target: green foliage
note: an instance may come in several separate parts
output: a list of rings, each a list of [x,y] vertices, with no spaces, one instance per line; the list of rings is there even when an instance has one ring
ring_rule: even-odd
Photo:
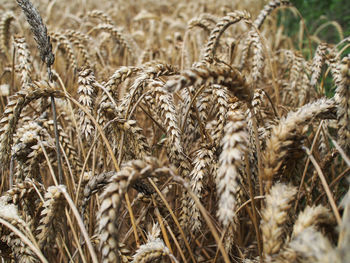
[[[307,28],[312,36],[318,30],[321,25],[325,27],[316,35],[323,41],[329,43],[338,43],[340,40],[340,34],[332,24],[325,25],[325,23],[333,21],[337,22],[340,26],[343,32],[344,37],[350,36],[350,1],[338,0],[291,0],[294,6],[298,9],[305,21]],[[280,21],[285,27],[288,32],[297,40],[299,28],[300,24],[295,22],[300,20],[289,11],[281,12]]]

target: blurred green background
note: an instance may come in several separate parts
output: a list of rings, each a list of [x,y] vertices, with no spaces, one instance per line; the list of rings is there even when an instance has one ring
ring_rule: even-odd
[[[290,0],[299,11],[305,20],[308,29],[311,35],[315,33],[319,27],[326,23],[330,21],[334,21],[338,22],[343,31],[344,38],[350,36],[350,0]],[[330,43],[337,43],[340,41],[339,34],[335,27],[329,23],[327,26],[323,26],[323,28],[317,35],[321,40]],[[287,30],[293,34],[298,32],[299,27],[299,23],[297,23],[291,12],[284,12],[284,16],[285,16],[282,20]]]

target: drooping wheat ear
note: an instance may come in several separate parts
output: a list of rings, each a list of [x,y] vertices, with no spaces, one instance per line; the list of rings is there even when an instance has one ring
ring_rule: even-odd
[[[235,11],[231,13],[229,13],[219,21],[211,32],[209,38],[208,42],[205,49],[204,58],[205,61],[210,62],[215,56],[215,52],[219,42],[221,36],[229,26],[243,20],[247,22],[250,21],[250,14],[245,11]]]
[[[172,163],[177,166],[179,165],[182,172],[179,173],[186,177],[187,177],[190,171],[189,167],[184,159],[184,153],[181,136],[181,132],[179,128],[178,121],[178,117],[176,112],[174,100],[172,94],[168,93],[164,88],[164,83],[157,81],[152,81],[149,86],[152,93],[154,102],[151,106],[156,106],[156,109],[153,109],[160,115],[163,120],[163,125],[167,130],[167,136],[168,150],[169,158]],[[185,175],[181,173],[185,171]]]
[[[83,207],[85,207],[88,201],[89,201],[93,194],[97,193],[98,192],[109,183],[111,179],[116,173],[117,172],[104,172],[91,177],[89,181],[86,185],[84,189],[84,196]]]
[[[258,121],[262,119],[261,111],[261,107],[263,102],[264,92],[262,89],[255,89],[254,92],[253,98],[251,104],[252,109],[254,114]]]
[[[322,66],[324,65],[326,58],[328,48],[328,44],[326,43],[320,43],[316,49],[312,64],[312,72],[310,84],[311,86],[315,86],[317,83],[321,74]]]
[[[122,32],[117,28],[114,26],[110,24],[100,24],[98,25],[91,30],[94,31],[106,31],[113,36],[118,43],[125,49],[128,51],[129,55],[133,58],[135,58],[135,55],[139,52],[139,48],[136,43],[132,41]]]
[[[41,138],[45,135],[46,130],[36,121],[30,121],[27,123],[22,124],[22,127],[19,127],[15,135],[15,143],[12,148],[11,154],[13,158],[17,159],[18,168],[16,171],[14,178],[16,183],[22,182],[26,176],[27,177],[32,178],[31,173],[28,169],[28,165],[31,159],[28,155],[33,151],[32,147],[38,143],[38,139],[39,137],[42,141],[46,141],[46,137],[45,139]]]
[[[60,124],[57,124],[57,128],[59,132],[59,142],[62,146],[64,152],[65,152],[68,159],[71,163],[70,162],[73,171],[80,172],[82,168],[82,164],[75,146],[74,145],[71,141],[70,137],[68,135]],[[43,127],[45,128],[53,134],[54,134],[54,120],[44,121]],[[76,173],[76,180],[79,180],[78,175],[78,173]]]
[[[189,175],[190,179],[190,185],[193,192],[200,200],[202,196],[202,191],[203,187],[207,184],[208,178],[213,175],[214,171],[214,158],[213,151],[207,145],[203,145],[200,149],[196,151],[195,156],[193,163],[193,169]],[[192,216],[191,219],[191,226],[190,231],[199,231],[201,228],[201,216],[200,212],[193,199],[191,197],[189,204],[189,209]]]
[[[252,69],[251,74],[253,82],[255,83],[259,80],[260,80],[262,72],[264,66],[263,47],[258,33],[254,31],[252,31],[250,36],[251,40],[251,45],[253,54],[252,63]]]
[[[141,263],[154,262],[165,256],[168,256],[172,261],[172,262],[176,263],[178,262],[174,256],[170,251],[169,249],[159,237],[160,231],[158,224],[154,224],[150,233],[148,233],[147,238],[147,243],[140,246],[140,248],[138,249],[133,257],[133,259],[132,263]]]
[[[173,173],[168,167],[162,167],[157,159],[148,156],[144,161],[138,160],[127,162],[120,172],[113,176],[109,185],[101,196],[102,203],[98,215],[100,239],[101,246],[100,247],[102,255],[102,262],[105,263],[120,262],[117,244],[118,244],[118,226],[119,210],[123,196],[127,192],[128,188],[138,180],[149,177],[155,177],[160,178],[161,176],[173,174]]]
[[[118,105],[113,105],[115,107],[110,107],[113,106],[108,102],[111,102],[111,99],[116,99],[120,96],[118,96],[118,91],[119,85],[138,71],[140,70],[140,68],[123,66],[119,69],[112,75],[104,86],[104,88],[102,96],[100,101],[99,102],[99,107],[97,111],[97,119],[100,125],[104,127],[108,120],[105,112],[112,108],[112,110],[116,108],[117,106]]]
[[[337,104],[337,109],[338,129],[338,141],[340,146],[345,150],[347,154],[350,154],[350,54],[342,59],[341,63],[339,64],[337,68],[340,73],[341,79],[337,84],[337,89],[334,98]]]
[[[203,29],[208,33],[210,33],[213,29],[214,27],[217,23],[218,18],[212,14],[204,13],[200,15],[199,16],[192,19],[187,23],[188,25],[188,29],[191,29],[195,27],[199,27]]]
[[[292,66],[290,70],[290,75],[289,79],[291,91],[292,92],[294,91],[300,79],[300,74],[302,74],[303,57],[302,56],[300,52],[294,51],[296,52],[290,52],[292,56]]]
[[[342,259],[341,263],[342,262],[346,262],[346,261],[350,256],[349,246],[350,244],[350,191],[348,190],[341,202],[341,206],[344,208],[341,225],[340,226],[340,230],[337,249],[338,247],[339,254]]]
[[[55,242],[56,236],[59,233],[61,233],[63,220],[65,220],[65,214],[64,209],[66,205],[65,199],[59,187],[66,187],[62,185],[58,187],[54,186],[50,186],[45,194],[45,200],[43,205],[43,209],[41,213],[41,219],[38,228],[37,227],[38,232],[37,236],[39,247],[43,250],[50,251],[53,243]]]
[[[174,75],[177,71],[170,65],[162,63],[158,61],[152,61],[145,64],[142,71],[135,80],[131,86],[128,91],[121,100],[121,102],[117,110],[117,116],[122,118],[129,114],[128,110],[132,110],[130,106],[136,102],[142,94],[146,85],[149,83],[147,82],[157,79],[162,76],[169,76]],[[131,117],[133,116],[128,116]]]
[[[317,262],[321,263],[322,262],[326,263],[337,262],[342,262],[340,261],[333,261],[329,259],[334,250],[330,242],[324,235],[317,231],[313,227],[309,227],[304,230],[298,235],[289,242],[283,250],[279,253],[274,262],[280,263],[295,262],[303,262],[308,263]]]
[[[180,95],[183,100],[183,103],[178,105],[176,110],[180,113],[181,118],[180,119],[180,123],[184,123],[182,124],[183,130],[183,142],[184,148],[189,147],[190,147],[192,143],[196,141],[196,136],[198,136],[198,133],[196,117],[196,106],[195,104],[191,104],[193,96],[194,96],[194,87],[192,86],[187,89],[182,89]],[[183,118],[187,117],[186,120]],[[187,115],[186,117],[186,113],[188,113]]]
[[[39,197],[34,187],[34,183],[37,189],[41,192],[43,189],[42,185],[33,181],[27,181],[27,180],[20,183],[14,185],[11,189],[7,191],[5,195],[8,196],[12,203],[18,207],[20,215],[23,220],[29,224],[34,227],[34,223],[36,215],[37,209],[36,202],[39,198]]]
[[[15,233],[11,232],[7,233],[2,230],[1,242],[4,242],[11,248],[14,260],[21,263],[36,263],[40,262],[28,245],[24,243],[20,237],[15,235]],[[13,204],[9,204],[6,197],[2,196],[0,199],[0,217],[4,219],[9,223],[14,226],[18,229],[26,236],[30,236],[30,228],[28,224],[20,217],[17,207]]]
[[[14,131],[16,130],[16,126],[21,114],[22,110],[26,106],[31,102],[40,98],[44,98],[52,96],[59,97],[64,97],[63,93],[50,86],[45,82],[36,82],[33,84],[28,84],[21,90],[11,97],[9,102],[6,107],[1,120],[0,121],[1,128],[0,131],[0,162],[5,165],[8,163],[9,156],[13,138]]]
[[[6,53],[9,47],[9,41],[10,37],[9,33],[10,29],[10,25],[11,23],[15,18],[14,14],[11,12],[7,12],[3,14],[0,23],[0,53]]]
[[[217,148],[221,145],[220,144],[222,137],[224,133],[224,127],[226,123],[227,119],[226,115],[229,109],[229,96],[228,92],[226,88],[219,85],[213,85],[212,88],[215,104],[217,104],[216,108],[217,108],[216,118],[217,120],[217,124],[215,128],[212,132],[211,135],[214,143]]]
[[[203,123],[206,123],[207,121],[210,108],[214,100],[213,99],[212,90],[210,86],[205,88],[204,89],[197,99],[197,107],[200,119]]]
[[[310,227],[314,227],[321,224],[330,224],[334,223],[334,218],[332,214],[327,208],[321,205],[317,205],[319,206],[311,206],[313,207],[308,206],[303,210],[305,211],[300,212],[296,221],[294,224],[293,229],[292,238],[295,237],[305,230],[306,228]]]
[[[146,157],[151,155],[151,151],[146,138],[142,133],[142,128],[140,128],[135,120],[118,120],[117,123],[117,127],[122,130],[124,130],[127,134],[128,141],[129,145],[128,147],[132,146],[131,147],[130,151],[135,157],[135,159],[143,159]]]
[[[14,37],[14,46],[16,50],[17,54],[16,59],[17,57],[18,65],[16,65],[16,72],[18,72],[20,76],[21,82],[22,87],[26,84],[31,82],[31,76],[32,68],[30,52],[24,38],[19,36],[15,36],[17,37]]]
[[[340,58],[336,49],[331,47],[330,46],[327,50],[328,53],[326,57],[326,63],[329,67],[331,72],[332,77],[336,85],[337,85],[341,82],[342,78],[340,70],[339,64],[341,64]]]
[[[52,52],[52,46],[50,41],[50,37],[47,34],[47,29],[43,22],[41,17],[39,13],[29,0],[16,0],[18,4],[22,9],[24,13],[34,35],[34,38],[38,45],[38,47],[42,61],[47,65],[49,76],[51,79],[51,66],[54,62],[55,58]]]
[[[244,115],[240,109],[230,109],[227,114],[227,121],[224,130],[224,136],[221,141],[222,148],[223,148],[219,158],[219,167],[217,173],[216,183],[217,187],[217,194],[219,198],[217,215],[221,223],[226,227],[234,221],[235,213],[235,209],[237,204],[236,195],[240,188],[240,175],[239,170],[242,166],[245,153],[247,150],[248,139],[247,126]]]
[[[74,73],[75,72],[76,72],[78,68],[77,60],[72,46],[68,38],[64,35],[60,33],[56,32],[52,33],[50,33],[50,38],[51,36],[52,41],[56,41],[58,46],[63,52],[64,55],[65,53],[68,61],[67,66],[67,68],[71,67]]]
[[[64,34],[68,36],[69,37],[73,37],[84,43],[89,43],[94,40],[91,37],[85,33],[71,29],[67,29],[69,30],[64,31]]]
[[[262,211],[262,216],[261,227],[263,243],[263,250],[265,257],[269,257],[279,252],[284,240],[284,225],[288,219],[288,211],[291,206],[291,202],[294,197],[296,193],[296,188],[294,187],[278,183],[271,188],[270,193],[266,197],[265,203],[265,207]]]
[[[292,4],[288,1],[290,0],[272,0],[267,4],[266,4],[259,14],[255,21],[254,20],[254,25],[259,29],[260,29],[266,18],[272,11],[281,6],[288,6]]]
[[[78,92],[79,96],[78,100],[86,109],[91,115],[94,115],[95,100],[96,100],[99,85],[96,80],[93,71],[88,68],[86,69],[82,69],[79,73],[78,84],[79,84],[77,93]],[[90,119],[83,110],[79,110],[80,128],[81,135],[88,141],[90,140],[92,135],[94,131],[94,127]]]
[[[237,69],[229,67],[225,65],[221,64],[210,64],[202,63],[199,65],[189,70],[184,71],[179,77],[173,80],[168,80],[165,86],[165,89],[171,92],[175,92],[183,88],[188,87],[193,85],[197,87],[204,85],[211,85],[216,84],[224,86],[238,98],[244,101],[251,101],[252,97],[252,92],[244,77]]]
[[[254,84],[261,78],[261,72],[263,69],[264,63],[263,48],[262,43],[260,37],[258,33],[254,28],[253,30],[249,31],[243,45],[239,68],[240,68],[241,71],[245,66],[249,53],[249,52],[252,48],[252,55],[253,53],[252,62],[251,77]]]
[[[323,119],[334,118],[335,112],[335,104],[334,100],[322,98],[312,103],[307,104],[293,112],[289,112],[287,116],[282,118],[279,123],[272,127],[271,136],[266,143],[266,148],[263,154],[264,172],[264,178],[266,181],[266,192],[271,186],[272,182],[275,177],[282,174],[285,164],[285,160],[294,152],[301,147],[301,142],[307,130],[304,128],[307,123],[313,119],[318,118]]]
[[[88,17],[95,18],[101,20],[104,24],[108,24],[112,25],[114,24],[112,19],[111,19],[109,15],[107,15],[104,11],[98,10],[91,10],[93,11],[89,11],[87,14]]]
[[[83,67],[89,68],[92,66],[91,63],[89,54],[85,45],[85,44],[89,43],[88,39],[86,36],[79,32],[72,30],[66,30],[64,34],[73,45],[78,51],[83,61]]]

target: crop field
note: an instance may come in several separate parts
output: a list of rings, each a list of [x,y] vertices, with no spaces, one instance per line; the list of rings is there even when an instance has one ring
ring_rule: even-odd
[[[344,34],[346,28],[335,21],[322,22],[310,31],[300,11],[289,0],[232,0],[162,1],[152,0],[116,1],[100,0],[0,0],[0,261],[8,262],[144,263],[148,262],[249,263],[343,263],[350,262],[350,194],[348,180],[350,170],[350,37]],[[328,31],[337,36],[331,41],[322,35]],[[294,24],[293,30],[286,26],[287,21]]]

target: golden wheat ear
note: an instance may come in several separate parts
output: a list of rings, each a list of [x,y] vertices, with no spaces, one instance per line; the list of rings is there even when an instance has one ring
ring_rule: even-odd
[[[15,36],[14,39],[14,47],[16,51],[17,56],[16,57],[18,64],[16,68],[16,72],[20,75],[21,85],[22,86],[24,86],[32,81],[31,77],[32,69],[33,71],[30,52],[27,44],[24,38],[20,36]]]
[[[289,149],[300,149],[300,142],[303,138],[306,132],[303,128],[305,124],[313,119],[318,118],[322,119],[326,118],[334,118],[335,109],[336,105],[334,101],[335,100],[323,98],[311,103],[305,105],[294,112],[290,112],[287,116],[280,120],[279,124],[274,126],[272,129],[271,137],[266,141],[266,148],[263,154],[264,158],[264,178],[266,181],[266,192],[270,188],[275,176],[283,174],[283,169],[285,165],[285,161],[290,153]]]
[[[153,262],[156,260],[165,256],[168,256],[174,263],[178,262],[174,256],[170,251],[169,249],[159,237],[160,233],[160,229],[158,225],[159,224],[154,224],[150,233],[148,233],[147,238],[147,243],[141,245],[139,249],[138,249],[133,257],[133,263],[149,262]]]
[[[340,80],[336,82],[337,86],[336,92],[334,98],[337,104],[337,109],[338,129],[338,140],[339,144],[345,151],[350,156],[350,129],[349,125],[350,119],[350,54],[342,59],[341,63],[337,64],[337,70],[340,74]]]
[[[267,16],[273,11],[277,8],[280,7],[292,5],[291,4],[289,0],[272,0],[267,4],[266,4],[259,14],[255,21],[253,22],[257,29],[260,29],[264,22]]]
[[[0,131],[0,159],[1,163],[6,164],[8,163],[11,148],[13,140],[13,135],[16,129],[17,124],[21,116],[21,113],[24,107],[25,107],[30,103],[41,98],[45,98],[53,96],[60,97],[64,97],[63,93],[48,85],[48,83],[42,82],[38,82],[33,84],[29,84],[24,88],[13,96],[11,98],[7,105],[0,123],[2,127]]]
[[[13,13],[11,12],[5,12],[7,13],[3,14],[0,23],[0,53],[2,53],[6,54],[6,52],[8,52],[10,36],[10,26],[12,21],[15,20],[15,17]]]
[[[284,236],[284,225],[288,220],[288,211],[291,207],[291,203],[296,193],[296,188],[288,185],[280,184],[275,184],[271,189],[269,194],[266,197],[265,206],[262,212],[262,216],[261,227],[263,243],[263,250],[265,258],[271,257],[275,254],[279,252],[283,244]]]
[[[121,201],[124,195],[130,187],[138,180],[150,177],[160,177],[173,174],[172,170],[166,167],[162,167],[157,159],[150,157],[143,160],[145,161],[137,160],[131,161],[125,164],[121,171],[111,178],[111,182],[103,193],[101,197],[102,200],[101,207],[98,214],[100,239],[101,244],[100,248],[102,256],[102,262],[107,263],[120,262],[120,256],[118,252],[118,241],[119,237],[118,224],[119,213],[118,212],[121,205]]]
[[[235,11],[231,13],[229,13],[219,21],[211,32],[209,38],[208,42],[206,46],[204,56],[204,60],[208,62],[212,61],[215,56],[215,53],[221,36],[225,31],[228,27],[242,20],[246,21],[246,22],[250,21],[250,15],[248,12],[242,11]]]
[[[224,136],[221,141],[222,151],[219,158],[219,164],[217,172],[216,185],[219,198],[217,215],[221,223],[226,227],[231,223],[233,223],[235,216],[235,212],[237,205],[236,195],[240,189],[241,177],[239,170],[243,167],[243,159],[247,150],[248,140],[247,124],[244,115],[240,109],[230,109],[227,114],[227,119],[224,131]]]

